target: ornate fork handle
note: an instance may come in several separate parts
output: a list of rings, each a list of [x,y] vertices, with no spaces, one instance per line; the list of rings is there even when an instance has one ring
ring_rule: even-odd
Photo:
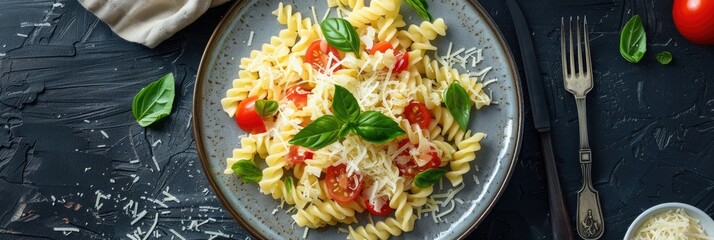
[[[602,210],[600,204],[598,192],[593,188],[591,172],[592,154],[589,146],[586,113],[586,101],[585,96],[576,96],[576,103],[578,115],[580,138],[580,148],[579,157],[583,179],[583,184],[578,193],[577,212],[577,230],[580,236],[586,239],[597,239],[601,237],[604,231]]]

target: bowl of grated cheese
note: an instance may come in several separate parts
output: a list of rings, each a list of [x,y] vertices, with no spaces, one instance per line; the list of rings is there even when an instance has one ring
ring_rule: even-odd
[[[699,240],[714,240],[714,220],[706,213],[698,208],[684,203],[671,202],[661,204],[651,207],[638,216],[629,227],[624,237],[625,240],[652,240],[669,239],[678,240],[682,239]]]

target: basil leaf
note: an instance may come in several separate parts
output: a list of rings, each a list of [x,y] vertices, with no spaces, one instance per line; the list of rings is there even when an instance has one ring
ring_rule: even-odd
[[[335,85],[334,97],[332,104],[332,110],[335,117],[342,122],[352,122],[356,120],[359,116],[360,112],[360,107],[355,97],[346,89],[338,85]]]
[[[354,28],[347,20],[340,18],[327,18],[320,23],[321,28],[324,36],[327,42],[332,46],[339,50],[347,52],[354,52],[358,58],[359,56],[359,52],[360,40],[359,36]]]
[[[259,115],[264,118],[270,117],[276,114],[278,110],[278,104],[276,101],[268,100],[257,100],[255,104],[255,110],[258,114]]]
[[[447,172],[447,171],[442,169],[436,168],[432,169],[429,169],[418,174],[414,179],[414,183],[417,187],[422,188],[427,188],[431,186],[441,179]]]
[[[471,102],[465,89],[457,82],[452,82],[444,93],[444,102],[447,108],[458,124],[462,131],[466,131],[470,117],[471,109]]]
[[[232,165],[231,168],[237,175],[241,176],[242,181],[245,183],[255,183],[259,182],[262,178],[262,172],[255,163],[249,160],[239,160]]]
[[[665,65],[669,64],[672,60],[673,58],[671,52],[667,51],[662,51],[664,52],[657,53],[655,56],[658,62],[664,65]]]
[[[644,55],[647,49],[646,42],[646,35],[643,24],[641,19],[637,14],[630,19],[622,29],[620,41],[619,45],[621,54],[625,60],[632,63],[636,63],[640,61]]]
[[[320,117],[297,133],[289,142],[290,144],[297,145],[313,149],[318,149],[324,147],[337,141],[340,137],[339,133],[343,125],[334,116],[328,115]]]
[[[428,10],[428,5],[426,1],[424,0],[405,0],[405,1],[422,19],[430,21],[430,22],[434,20],[432,16]]]
[[[158,80],[153,82],[140,90],[133,98],[132,107],[132,112],[135,119],[142,127],[146,127],[167,116],[171,113],[173,103],[175,95],[175,86],[173,73],[168,73]]]
[[[369,111],[361,113],[356,122],[356,126],[354,128],[355,133],[363,139],[370,142],[379,143],[385,142],[405,134],[405,132],[395,121],[379,112],[375,111]]]
[[[293,180],[292,176],[287,176],[284,181],[284,185],[286,189],[287,193],[291,193],[293,186]]]

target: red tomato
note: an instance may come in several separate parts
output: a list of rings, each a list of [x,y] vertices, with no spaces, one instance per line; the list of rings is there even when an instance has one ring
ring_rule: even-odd
[[[377,52],[381,52],[383,53],[390,49],[393,49],[391,44],[388,42],[381,42],[374,44],[370,50],[367,52],[372,55],[376,53]]]
[[[395,210],[389,206],[389,199],[385,197],[382,197],[382,201],[384,202],[380,209],[376,209],[376,207],[370,203],[371,202],[367,199],[365,200],[365,204],[367,207],[368,211],[372,214],[376,216],[386,216],[390,214]]]
[[[431,115],[425,104],[415,101],[411,101],[406,107],[404,111],[404,117],[408,120],[410,124],[417,124],[423,129],[427,129],[430,124],[431,120]]]
[[[692,42],[697,44],[708,45],[714,44],[714,1],[710,0],[675,0],[674,3],[672,13],[675,25],[680,33],[687,39]]]
[[[311,64],[316,68],[324,71],[327,67],[328,60],[330,59],[329,54],[333,55],[332,61],[329,67],[334,67],[340,59],[339,53],[337,49],[329,45],[325,40],[320,39],[315,41],[307,48],[304,61]],[[339,65],[336,69],[334,70],[339,70]]]
[[[407,68],[409,64],[409,54],[407,53],[400,53],[394,56],[396,56],[396,62],[394,67],[392,71],[394,73],[399,73],[406,69],[408,69]]]
[[[420,172],[428,169],[440,167],[441,163],[441,160],[438,156],[434,147],[430,147],[430,152],[425,154],[420,155],[419,158],[426,160],[428,159],[427,163],[420,167],[418,165],[410,154],[411,150],[417,147],[410,144],[397,158],[402,158],[406,157],[408,159],[399,159],[395,160],[396,164],[400,171],[400,175],[405,176],[412,177],[416,176]],[[409,140],[404,140],[399,143],[399,148],[401,148],[405,145],[409,143]]]
[[[286,90],[286,98],[294,103],[297,108],[299,109],[307,105],[307,101],[308,95],[312,92],[308,89],[303,88],[298,85],[294,85],[296,86],[291,87]]]
[[[362,178],[358,173],[354,173],[349,177],[344,163],[336,166],[331,166],[327,168],[326,177],[325,179],[328,192],[335,202],[346,203],[352,201],[361,194],[362,188]]]
[[[291,146],[287,155],[286,158],[287,159],[289,164],[294,165],[300,164],[304,162],[307,159],[312,159],[314,156],[313,152],[305,148],[298,146],[293,145],[295,146]]]
[[[244,100],[239,103],[235,116],[236,122],[241,129],[249,133],[254,134],[266,132],[266,127],[264,122],[260,115],[256,112],[255,107],[255,102],[259,99],[255,96],[244,99]]]

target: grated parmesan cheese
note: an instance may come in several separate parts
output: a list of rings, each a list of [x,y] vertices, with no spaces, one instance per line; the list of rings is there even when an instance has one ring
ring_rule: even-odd
[[[703,231],[698,219],[690,217],[683,209],[679,208],[680,209],[670,210],[657,214],[648,218],[638,229],[635,236],[632,240],[686,240],[710,240],[714,238],[706,235]]]

